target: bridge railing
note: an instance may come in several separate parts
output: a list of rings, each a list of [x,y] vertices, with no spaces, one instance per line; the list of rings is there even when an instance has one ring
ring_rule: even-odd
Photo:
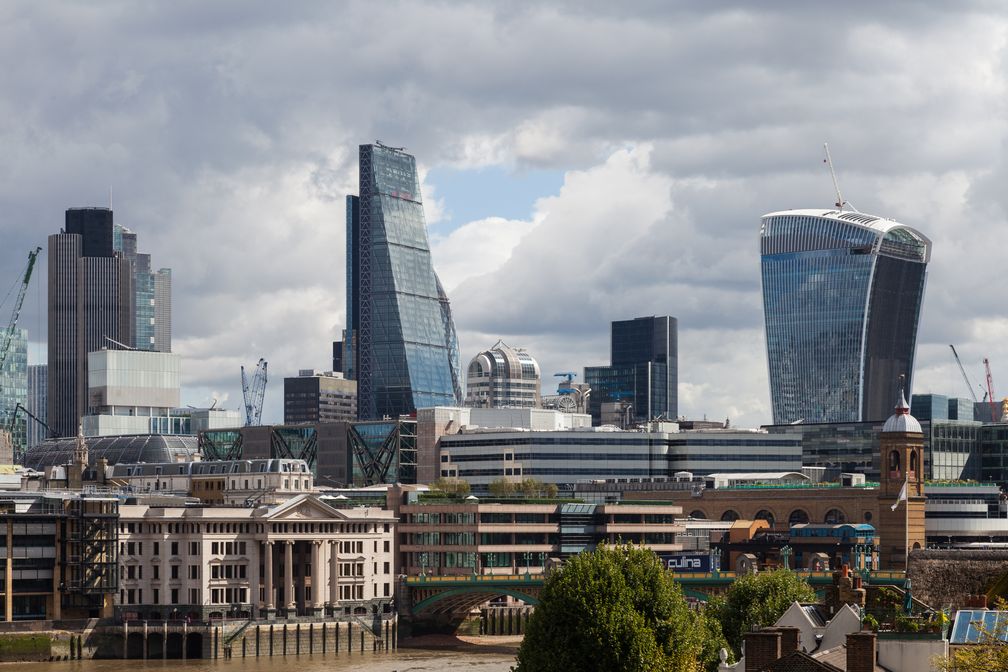
[[[484,583],[517,583],[542,581],[545,575],[541,573],[530,573],[526,574],[477,574],[434,576],[406,576],[406,585],[468,585]],[[739,575],[731,570],[717,573],[709,572],[674,572],[674,578],[678,581],[686,581],[692,583],[735,581]],[[904,571],[876,570],[868,573],[868,582],[902,583],[907,578]],[[795,574],[813,583],[832,583],[833,571],[819,571],[793,570]]]

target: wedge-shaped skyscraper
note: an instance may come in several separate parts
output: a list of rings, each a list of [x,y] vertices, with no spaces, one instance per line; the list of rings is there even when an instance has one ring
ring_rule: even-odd
[[[887,418],[902,375],[906,376],[906,388],[910,390],[918,324],[932,242],[917,230],[888,219],[848,211],[792,210],[767,214],[762,218],[761,239],[762,286],[772,407],[774,424],[873,421]]]
[[[344,370],[348,378],[358,379],[358,418],[377,419],[412,413],[418,408],[461,404],[458,343],[448,299],[433,268],[414,157],[399,149],[377,144],[359,146],[359,196],[347,196],[347,327],[344,346]]]

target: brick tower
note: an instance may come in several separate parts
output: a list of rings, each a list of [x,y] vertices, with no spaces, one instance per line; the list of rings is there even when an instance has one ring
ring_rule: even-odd
[[[880,438],[880,465],[881,479],[878,498],[879,517],[876,526],[880,541],[880,569],[903,570],[906,566],[908,549],[923,548],[925,543],[924,511],[925,507],[924,484],[923,433],[919,423],[912,415],[902,390],[893,415],[885,421]],[[905,501],[900,497],[906,484]]]

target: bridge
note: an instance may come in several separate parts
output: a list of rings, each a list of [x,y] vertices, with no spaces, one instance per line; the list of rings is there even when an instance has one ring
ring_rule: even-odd
[[[545,577],[540,573],[521,574],[479,574],[444,576],[408,576],[405,580],[406,605],[410,616],[421,618],[460,618],[479,605],[495,597],[510,596],[532,606],[537,605]],[[675,573],[674,578],[680,585],[685,596],[700,601],[708,601],[711,597],[724,592],[740,575],[735,571],[704,573]],[[906,577],[903,571],[876,571],[856,572],[864,577],[867,584],[905,587]],[[833,572],[796,571],[796,574],[806,580],[820,596],[824,595],[828,587],[833,585]]]

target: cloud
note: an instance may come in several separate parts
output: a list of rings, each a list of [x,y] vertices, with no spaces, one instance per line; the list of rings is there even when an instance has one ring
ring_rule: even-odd
[[[271,362],[266,418],[279,419],[280,378],[304,367],[326,368],[330,342],[342,326],[344,305],[344,194],[356,192],[357,144],[379,139],[408,148],[425,168],[543,167],[567,173],[563,189],[540,199],[528,221],[484,217],[432,239],[436,265],[450,290],[466,357],[504,336],[534,351],[547,370],[575,370],[606,359],[610,319],[668,312],[680,318],[684,410],[753,425],[768,420],[756,238],[761,213],[833,202],[832,184],[822,166],[821,143],[829,139],[845,196],[860,208],[917,226],[936,241],[920,335],[916,390],[944,391],[958,379],[946,344],[954,341],[974,379],[986,355],[998,381],[1008,369],[1001,249],[1008,209],[1004,194],[1008,17],[999,5],[980,2],[955,5],[851,3],[839,14],[813,2],[768,7],[702,3],[359,3],[265,3],[7,3],[0,12],[0,93],[0,235],[0,282],[12,282],[29,250],[61,227],[65,207],[106,204],[111,185],[117,220],[135,230],[155,265],[174,268],[175,339],[193,395],[240,397],[237,366],[266,356]],[[428,219],[435,222],[453,207],[424,183]],[[22,323],[37,332],[46,306],[31,292]]]

